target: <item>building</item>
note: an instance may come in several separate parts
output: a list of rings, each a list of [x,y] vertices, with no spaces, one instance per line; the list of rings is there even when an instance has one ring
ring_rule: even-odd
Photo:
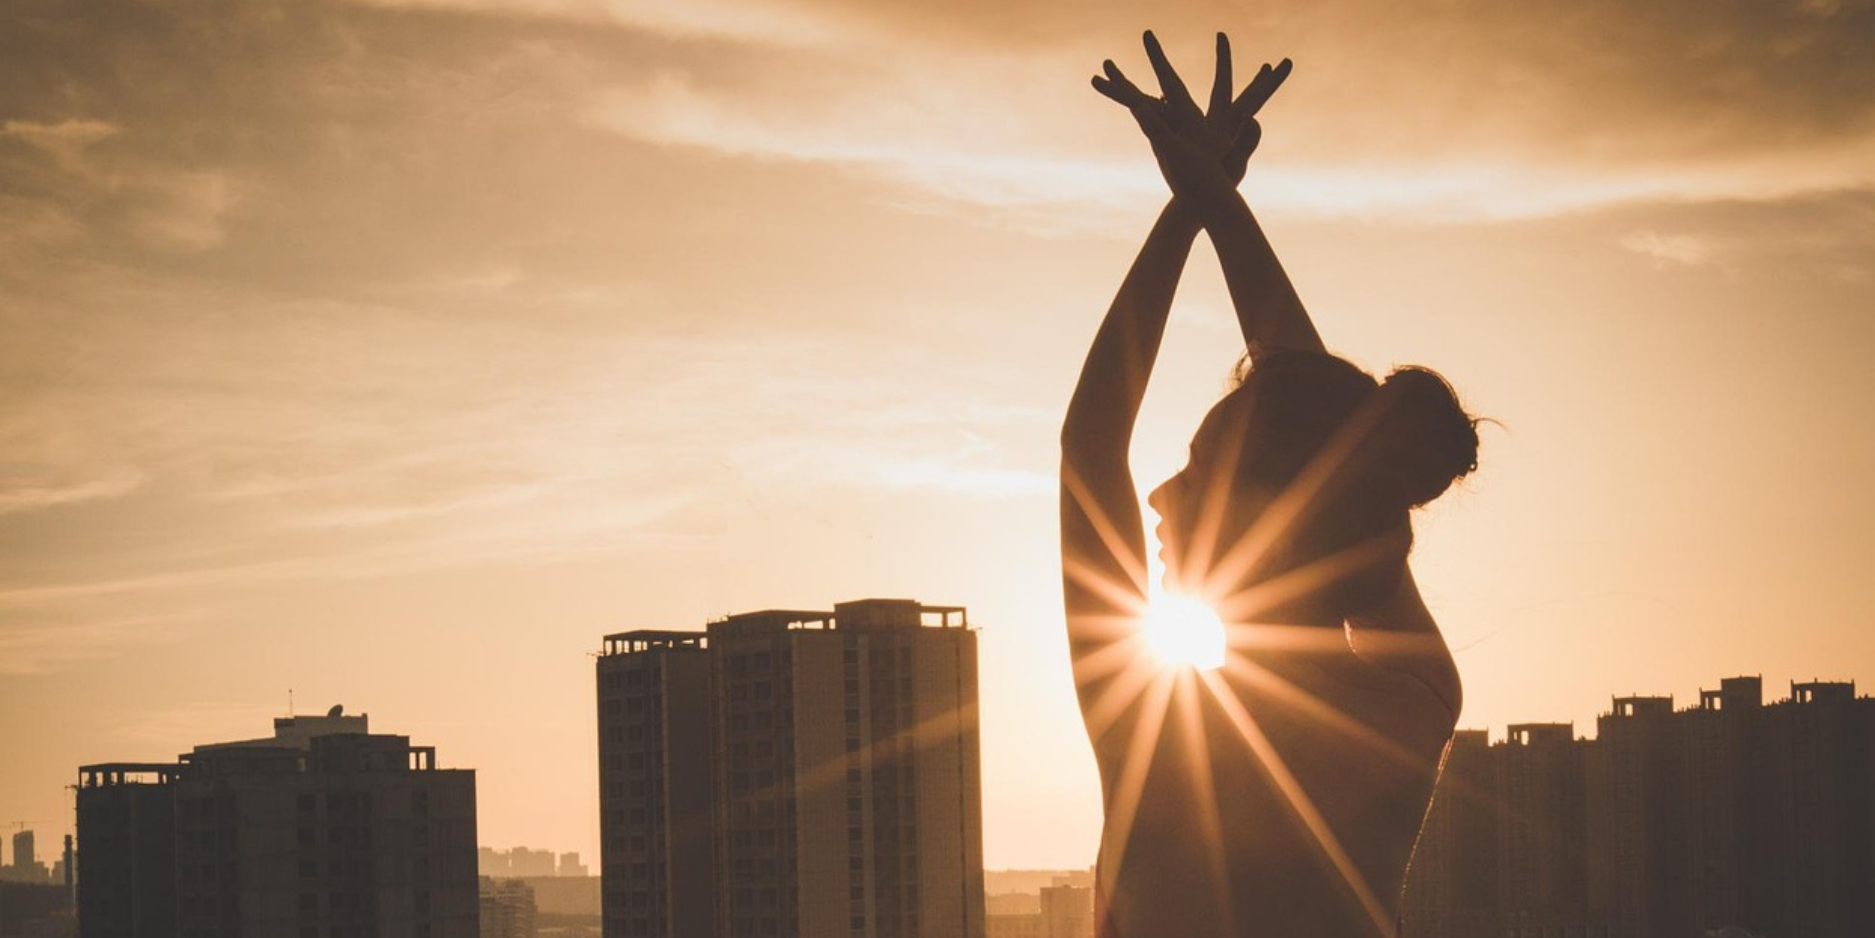
[[[1042,886],[1037,893],[992,896],[986,919],[986,938],[1094,938],[1094,899],[1092,885],[1075,885],[1059,876],[1052,885]]]
[[[984,925],[976,644],[964,609],[899,600],[862,600],[823,611],[772,610],[731,616],[697,632],[637,631],[608,636],[598,664],[603,895],[607,938],[834,938],[983,938]]]
[[[600,869],[604,932],[607,937],[654,936],[661,938],[712,938],[715,934],[715,814],[709,662],[702,633],[641,631],[608,636],[597,664],[601,837]]]
[[[1482,731],[1461,731],[1455,738],[1409,872],[1403,912],[1406,937],[1563,936],[1570,938],[1652,938],[1667,935],[1745,934],[1837,938],[1864,936],[1875,912],[1875,735],[1875,700],[1856,696],[1853,682],[1793,682],[1789,698],[1766,705],[1760,677],[1732,677],[1699,694],[1697,706],[1677,710],[1671,696],[1618,696],[1597,722],[1596,739],[1576,739],[1569,724],[1521,724],[1510,727],[1505,742],[1491,745]]]
[[[474,772],[436,767],[434,748],[412,746],[407,736],[369,734],[367,716],[346,716],[336,706],[327,716],[277,718],[272,737],[198,746],[175,763],[109,763],[80,767],[78,792],[79,932],[87,938],[166,936],[378,936],[382,938],[470,938],[477,934]]]
[[[9,882],[33,884],[48,884],[58,879],[58,870],[49,871],[45,863],[37,858],[35,844],[35,834],[33,830],[21,827],[11,838],[13,854],[12,863],[0,865],[0,882]]]
[[[537,938],[537,906],[534,891],[527,883],[516,879],[496,879],[483,876],[480,880],[479,907],[480,911],[479,932],[481,938]]]
[[[1403,915],[1411,933],[1454,938],[1496,938],[1498,830],[1501,824],[1496,767],[1486,730],[1458,730],[1446,755],[1435,797],[1426,818],[1409,869],[1409,887],[1404,894]]]

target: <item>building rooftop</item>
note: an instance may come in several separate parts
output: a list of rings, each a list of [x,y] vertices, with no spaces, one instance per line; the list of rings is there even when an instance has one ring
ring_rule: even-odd
[[[848,630],[869,631],[923,628],[969,628],[967,607],[930,605],[913,600],[876,598],[837,603],[832,610],[769,609],[732,614],[706,624],[706,631],[657,630],[632,630],[605,635],[600,657],[658,651],[700,650],[707,648],[710,634],[741,635],[796,630]]]

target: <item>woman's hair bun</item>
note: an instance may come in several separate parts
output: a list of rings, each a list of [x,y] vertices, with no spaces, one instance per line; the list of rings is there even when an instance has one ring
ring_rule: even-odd
[[[1452,482],[1476,469],[1478,454],[1477,422],[1464,411],[1449,384],[1434,371],[1410,365],[1393,371],[1382,384],[1379,391],[1384,408],[1375,431],[1378,483],[1388,488],[1403,506],[1416,507],[1429,503],[1449,488]]]

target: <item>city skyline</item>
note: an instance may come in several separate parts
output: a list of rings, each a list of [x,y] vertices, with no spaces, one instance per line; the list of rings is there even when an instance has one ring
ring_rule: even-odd
[[[1091,861],[1102,811],[1063,647],[1053,488],[1060,417],[1088,339],[1163,189],[1130,124],[1086,80],[1153,26],[1180,64],[1203,62],[1215,29],[1231,32],[1242,61],[1295,59],[1243,188],[1335,348],[1368,367],[1418,361],[1441,369],[1486,424],[1480,472],[1420,520],[1414,570],[1464,675],[1466,728],[1544,719],[1589,725],[1608,695],[1693,688],[1712,674],[1762,673],[1769,683],[1875,674],[1875,643],[1857,587],[1875,559],[1868,284],[1875,281],[1874,14],[1863,1],[1736,5],[1541,2],[1491,10],[1350,0],[1245,9],[1193,2],[1127,12],[1065,3],[868,6],[845,0],[395,0],[158,8],[114,0],[78,8],[29,0],[0,10],[0,698],[0,803],[52,843],[70,826],[73,767],[119,757],[163,759],[296,708],[359,704],[479,770],[485,841],[600,854],[590,667],[598,636],[840,596],[939,596],[969,605],[981,638],[985,858],[995,868],[1077,868]],[[1180,465],[1194,414],[1220,392],[1236,333],[1201,240],[1132,463],[1146,490]]]

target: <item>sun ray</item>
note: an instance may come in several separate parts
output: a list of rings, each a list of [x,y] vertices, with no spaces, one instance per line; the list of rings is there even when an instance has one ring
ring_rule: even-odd
[[[1215,671],[1200,674],[1210,692],[1234,727],[1262,764],[1296,816],[1310,832],[1317,845],[1354,894],[1380,935],[1393,933],[1391,918],[1318,809],[1241,702]]]
[[[1424,768],[1424,761],[1397,741],[1348,715],[1329,703],[1276,673],[1238,655],[1225,666],[1227,676],[1256,684],[1284,702],[1323,724],[1370,748],[1390,761],[1407,767]]]
[[[1231,901],[1227,859],[1224,844],[1223,824],[1209,754],[1208,742],[1195,670],[1183,669],[1178,672],[1173,693],[1189,762],[1189,773],[1197,823],[1195,827],[1206,851],[1215,895],[1214,906],[1223,917],[1220,934],[1238,934],[1234,905]]]
[[[1227,423],[1226,436],[1221,442],[1222,460],[1206,474],[1205,490],[1201,493],[1196,525],[1190,540],[1188,570],[1208,571],[1200,583],[1180,582],[1183,588],[1202,592],[1203,584],[1211,581],[1209,577],[1224,519],[1224,506],[1230,502],[1230,492],[1241,456],[1241,445],[1247,430],[1246,421],[1234,420]]]
[[[1136,629],[1129,620],[1122,631],[1117,631],[1111,641],[1103,647],[1084,653],[1071,665],[1077,686],[1085,686],[1112,676],[1135,664],[1143,649]],[[1118,621],[1123,617],[1110,617]]]
[[[1373,564],[1396,556],[1400,549],[1399,532],[1387,531],[1356,544],[1223,596],[1217,602],[1219,614],[1229,622],[1257,622],[1269,612],[1320,590],[1362,570]]]
[[[1102,508],[1100,500],[1088,488],[1073,464],[1064,462],[1061,474],[1062,485],[1086,518],[1105,548],[1108,556],[1118,563],[1130,583],[1143,584],[1147,574],[1144,557],[1140,555],[1142,545],[1133,545]]]
[[[1150,682],[1138,698],[1141,708],[1126,747],[1114,790],[1108,794],[1107,824],[1102,836],[1103,848],[1098,868],[1105,894],[1111,896],[1121,868],[1147,778],[1163,729],[1175,678],[1173,672],[1162,671],[1150,676]],[[1110,856],[1107,851],[1108,845],[1114,849]]]
[[[1137,585],[1128,583],[1115,583],[1109,573],[1082,559],[1063,556],[1063,576],[1075,584],[1092,592],[1115,609],[1123,610],[1122,616],[1136,617],[1141,613],[1144,602],[1139,593]]]
[[[1354,450],[1374,428],[1383,412],[1376,394],[1349,418],[1261,513],[1253,524],[1207,572],[1206,581],[1213,584],[1233,584],[1252,579],[1258,565],[1287,533],[1304,521],[1317,506],[1320,498]]]
[[[1153,667],[1136,653],[1134,661],[1098,692],[1093,704],[1085,709],[1084,720],[1091,738],[1098,739],[1113,729],[1127,713],[1128,709],[1138,704],[1142,695],[1152,687],[1155,681],[1164,678],[1167,672]]]

